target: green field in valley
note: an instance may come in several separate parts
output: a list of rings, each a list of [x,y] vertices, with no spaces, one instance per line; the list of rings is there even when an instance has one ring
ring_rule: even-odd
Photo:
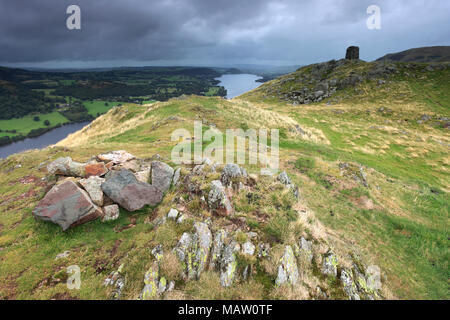
[[[27,135],[31,130],[48,127],[44,123],[47,119],[50,123],[50,127],[58,126],[56,125],[60,124],[64,124],[70,121],[62,115],[59,112],[55,111],[47,114],[41,114],[37,115],[41,119],[38,121],[34,121],[35,115],[28,115],[21,118],[18,118],[6,120],[0,120],[0,129],[3,132],[0,132],[0,136],[8,136],[12,137],[20,134]],[[11,131],[16,129],[16,133],[6,132],[4,131]]]
[[[107,112],[113,107],[118,105],[122,103],[121,102],[101,101],[85,101],[87,102],[83,102],[83,103],[88,110],[89,114],[95,117],[99,114],[103,114]]]

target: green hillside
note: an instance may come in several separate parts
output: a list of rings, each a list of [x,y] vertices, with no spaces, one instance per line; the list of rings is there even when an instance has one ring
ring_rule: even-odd
[[[112,288],[103,286],[106,277],[119,268],[126,281],[120,299],[138,299],[144,286],[144,274],[155,262],[151,250],[160,244],[165,252],[161,271],[164,276],[175,281],[175,290],[156,297],[163,299],[348,299],[338,279],[322,275],[318,264],[330,247],[339,257],[338,268],[340,275],[351,263],[380,266],[382,286],[379,299],[448,299],[449,257],[448,247],[450,114],[450,69],[448,64],[390,63],[340,60],[303,67],[293,73],[268,82],[256,89],[232,100],[215,97],[185,96],[144,106],[129,104],[114,108],[85,128],[52,147],[12,155],[0,163],[0,299],[111,299]],[[184,186],[171,188],[160,205],[131,213],[122,209],[118,220],[105,223],[94,221],[63,232],[57,225],[33,219],[31,212],[58,178],[49,175],[45,166],[62,155],[84,162],[101,153],[113,150],[125,150],[142,159],[158,156],[175,167],[169,160],[175,142],[171,141],[171,132],[183,127],[192,132],[194,120],[202,120],[205,128],[217,128],[224,132],[228,128],[275,128],[280,130],[280,166],[299,189],[298,201],[274,178],[260,176],[260,167],[244,164],[249,173],[258,175],[256,183],[241,191],[234,193],[232,199],[234,214],[230,216],[216,216],[202,204],[201,195],[209,192],[209,183],[219,175],[209,171],[193,180],[200,194],[190,194]],[[237,266],[253,265],[251,277],[225,288],[220,285],[219,273],[208,269],[196,280],[186,281],[178,276],[183,269],[171,253],[183,233],[191,231],[193,222],[209,220],[214,231],[223,228],[231,231],[241,245],[248,240],[248,231],[258,234],[258,243],[269,243],[271,248],[268,260],[253,260],[247,256],[239,256]],[[300,237],[313,238],[315,259],[309,265],[299,257],[300,281],[294,286],[276,286],[277,267],[286,245],[294,247]],[[65,268],[75,264],[81,267],[83,283],[80,290],[68,290],[65,284]],[[154,222],[179,204],[190,218],[184,225],[171,222],[159,225]],[[66,259],[54,259],[64,251],[71,251]],[[187,175],[193,167],[183,166],[182,176]]]
[[[379,61],[383,61],[406,62],[426,62],[424,63],[435,62],[437,63],[442,62],[450,62],[450,46],[435,46],[433,47],[427,47],[417,48],[406,50],[401,52],[388,54],[376,60]]]

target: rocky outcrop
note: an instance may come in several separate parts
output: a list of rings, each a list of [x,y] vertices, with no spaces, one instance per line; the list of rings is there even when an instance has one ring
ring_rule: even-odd
[[[311,263],[314,256],[313,253],[313,245],[312,241],[308,240],[307,240],[303,237],[301,237],[299,241],[294,246],[294,252],[296,256],[301,256],[305,257],[307,262]]]
[[[194,233],[185,232],[182,236],[174,250],[182,264],[185,274],[186,279],[190,280],[193,279],[198,279],[200,275],[205,268],[208,260],[212,241],[212,235],[210,229],[205,223],[199,222],[194,224]]]
[[[338,265],[338,260],[336,256],[333,252],[328,252],[323,258],[322,269],[321,269],[323,274],[331,276],[335,278],[337,277]]]
[[[55,223],[61,226],[63,230],[67,230],[69,228],[98,218],[103,214],[101,209],[94,204],[87,193],[80,188],[72,181],[67,181],[53,187],[39,203],[37,207],[33,210],[33,215],[37,218]]]
[[[132,172],[124,169],[111,174],[101,186],[104,193],[116,203],[128,211],[132,212],[141,209],[146,205],[154,206],[161,202],[163,195],[161,190],[152,185],[138,181]]]
[[[226,187],[230,187],[235,180],[241,177],[247,177],[247,173],[245,169],[236,164],[226,164],[221,174],[221,180],[222,184]]]
[[[227,287],[231,286],[233,282],[237,275],[237,266],[238,266],[236,257],[236,253],[240,251],[240,245],[232,239],[228,244],[224,246],[219,262],[220,274],[220,281],[222,286]]]
[[[124,269],[124,265],[123,264],[117,269],[119,270],[111,272],[109,276],[105,279],[104,284],[104,286],[113,288],[113,291],[111,295],[111,299],[115,300],[119,300],[121,298],[122,292],[123,289],[125,285],[125,281],[123,269]]]
[[[343,292],[351,299],[380,299],[380,281],[352,255],[344,255],[341,247],[332,248],[327,239],[323,239],[319,228],[309,229],[312,220],[305,211],[295,209],[302,203],[290,195],[291,190],[298,198],[298,189],[289,175],[283,171],[277,176],[258,179],[237,165],[216,166],[207,160],[197,166],[179,168],[175,171],[162,161],[140,160],[123,151],[109,153],[98,157],[104,164],[108,171],[104,178],[96,175],[81,179],[77,177],[64,177],[44,198],[33,213],[37,217],[57,223],[65,229],[101,216],[103,221],[112,221],[120,217],[119,205],[127,211],[139,210],[146,205],[156,206],[162,199],[164,192],[171,191],[163,207],[152,211],[158,216],[144,222],[153,224],[148,230],[160,234],[169,234],[171,239],[158,244],[153,242],[160,236],[149,237],[153,248],[146,264],[149,269],[141,274],[145,280],[140,292],[140,299],[153,299],[166,298],[167,292],[174,289],[176,283],[183,291],[183,281],[204,281],[204,275],[214,274],[222,287],[241,286],[247,281],[254,282],[264,281],[264,287],[272,285],[274,292],[296,292],[301,287],[313,298],[328,299],[338,292],[340,299]],[[122,267],[110,274],[106,282],[113,290],[112,299],[120,298],[127,278]],[[272,228],[277,232],[277,214],[289,214],[289,221],[301,222],[301,234],[291,232],[293,225],[281,220],[281,232],[290,232],[285,238],[265,230]],[[79,164],[67,159],[62,158],[50,166],[55,173],[67,174],[77,170]],[[268,210],[256,204],[260,201],[266,203],[280,194],[288,201],[289,213],[283,206],[273,206]],[[173,246],[174,234],[179,241]],[[166,260],[164,259],[166,250],[170,250]],[[341,169],[345,172],[348,168],[344,165]],[[279,183],[286,187],[285,191]],[[234,214],[233,200],[236,210]]]
[[[299,193],[298,188],[291,180],[285,171],[282,171],[277,177],[278,181],[279,181],[289,189],[292,190],[293,193],[296,198],[300,197],[299,196]]]
[[[222,184],[219,180],[212,181],[210,186],[210,190],[208,194],[208,204],[211,210],[215,213],[219,215],[223,215],[227,216],[233,213],[233,209],[231,203],[228,197]]]
[[[352,270],[349,270],[345,269],[341,271],[340,281],[341,280],[345,293],[347,294],[350,300],[360,300],[360,297],[358,293],[357,287],[353,280]]]
[[[298,282],[299,273],[298,272],[297,262],[292,248],[291,246],[286,246],[285,251],[281,259],[280,264],[278,268],[278,273],[276,281],[276,285],[281,285],[287,283],[294,285]]]
[[[180,179],[181,172],[181,168],[179,168],[175,170],[173,178],[173,184],[174,186],[178,185],[178,183]]]

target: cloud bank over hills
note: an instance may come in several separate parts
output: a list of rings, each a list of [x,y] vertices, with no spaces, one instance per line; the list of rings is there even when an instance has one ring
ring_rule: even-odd
[[[225,1],[193,0],[148,1],[140,0],[96,0],[59,1],[47,0],[27,2],[0,0],[0,65],[31,66],[77,67],[174,64],[212,65],[240,63],[295,64],[305,64],[341,57],[346,47],[355,43],[361,47],[361,59],[373,60],[387,53],[415,47],[450,44],[449,2],[417,0],[384,1],[364,0],[359,1],[345,0],[332,1],[326,0],[303,1],[293,0],[229,0]],[[81,30],[67,30],[66,25],[66,8],[73,3],[81,8]],[[366,8],[373,4],[381,6],[381,30],[369,30],[366,26],[367,15]]]

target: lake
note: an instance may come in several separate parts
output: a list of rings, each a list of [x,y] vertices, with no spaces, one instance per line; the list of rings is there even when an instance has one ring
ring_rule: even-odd
[[[56,128],[40,136],[33,138],[29,138],[19,141],[13,143],[5,146],[0,147],[0,158],[5,158],[12,154],[20,152],[31,149],[40,149],[56,143],[65,138],[70,134],[77,131],[81,129],[85,126],[89,124],[89,122],[82,122],[78,123],[68,124],[58,128]]]
[[[263,78],[252,74],[227,74],[215,79],[220,81],[219,86],[223,86],[227,90],[227,94],[226,98],[231,99],[253,89],[254,89],[263,84],[255,81],[257,80]]]

